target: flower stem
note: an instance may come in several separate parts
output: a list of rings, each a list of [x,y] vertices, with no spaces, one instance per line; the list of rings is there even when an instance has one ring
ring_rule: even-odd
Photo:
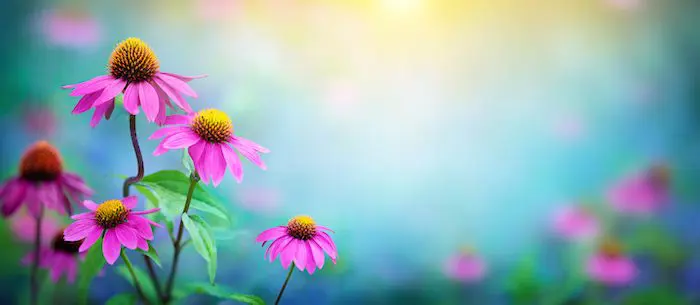
[[[280,290],[275,302],[275,305],[278,305],[284,292],[292,274],[294,270],[296,264],[292,263],[289,269],[289,271],[286,278],[284,283]]]
[[[130,192],[130,186],[142,180],[144,176],[144,165],[143,156],[139,144],[136,129],[136,116],[131,114],[129,119],[130,123],[130,132],[131,140],[137,163],[137,175],[126,179],[123,185],[123,197],[129,196]],[[157,293],[159,297],[162,297],[162,293],[160,284],[156,273],[155,272],[151,259],[147,256],[143,255],[150,277],[155,287]]]
[[[36,220],[34,247],[33,260],[31,268],[30,279],[30,304],[34,305],[38,304],[39,289],[38,276],[38,270],[40,257],[41,235],[41,228],[43,212],[43,207],[41,207],[40,212]]]
[[[177,236],[173,243],[174,251],[172,264],[171,269],[166,286],[165,295],[163,299],[163,303],[167,304],[171,299],[175,276],[177,271],[177,267],[180,254],[184,244],[181,244],[184,228],[183,222],[181,217],[180,221]],[[187,214],[193,195],[196,186],[200,178],[194,172],[190,177],[190,183],[185,203],[182,214]]]
[[[122,250],[120,254],[121,257],[125,263],[134,283],[134,285],[140,298],[144,301],[145,304],[150,304],[150,302],[145,296],[139,282],[133,269],[133,265],[132,264],[123,250]]]

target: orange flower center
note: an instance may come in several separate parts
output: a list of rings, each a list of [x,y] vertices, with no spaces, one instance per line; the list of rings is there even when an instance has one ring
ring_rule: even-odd
[[[226,113],[216,109],[206,109],[199,112],[195,117],[192,124],[192,130],[202,138],[211,143],[219,143],[226,142],[233,134],[233,127],[232,122]]]
[[[149,80],[159,71],[159,62],[157,57],[150,47],[144,42],[137,38],[128,38],[117,45],[111,54],[108,65],[109,72],[113,77],[123,79],[131,83],[135,83],[143,81]]]
[[[63,230],[53,237],[52,245],[52,249],[56,251],[61,252],[72,254],[77,254],[81,245],[84,240],[76,241],[65,241],[64,239]]]
[[[95,219],[99,225],[105,228],[113,228],[120,224],[124,223],[126,221],[129,211],[123,204],[120,200],[108,200],[99,205],[95,212]]]
[[[621,256],[623,252],[621,244],[615,240],[611,239],[606,239],[606,240],[602,242],[599,248],[600,253],[606,256],[611,257],[617,257]]]
[[[297,239],[304,240],[310,239],[315,236],[316,232],[316,225],[314,221],[311,217],[302,215],[303,216],[297,216],[288,221],[287,228],[288,234]]]
[[[31,146],[23,155],[20,162],[20,175],[23,179],[36,182],[43,181],[52,181],[59,177],[62,172],[62,160],[59,151],[46,141],[40,141]]]

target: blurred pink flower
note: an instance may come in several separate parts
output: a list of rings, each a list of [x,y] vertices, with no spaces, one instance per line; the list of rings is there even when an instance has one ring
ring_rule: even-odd
[[[15,236],[21,241],[29,243],[33,243],[36,237],[36,218],[35,218],[24,212],[20,212],[10,220],[10,226]],[[46,215],[42,217],[41,228],[41,242],[48,244],[55,235],[60,229],[59,223],[57,222],[55,218]]]
[[[619,211],[631,214],[638,214],[647,215],[656,211],[663,206],[669,201],[669,172],[667,167],[662,165],[655,165],[645,172],[633,175],[618,182],[609,191],[607,197],[608,201]]]
[[[75,10],[62,9],[60,10],[51,10],[41,15],[40,19],[40,24],[41,30],[50,44],[66,47],[73,47],[77,48],[95,46],[101,38],[101,28],[98,21],[86,12]]]
[[[266,166],[260,157],[259,153],[268,153],[269,150],[250,140],[235,135],[231,120],[226,113],[216,109],[205,109],[195,114],[183,115],[169,115],[165,120],[165,125],[182,125],[161,128],[152,134],[149,139],[164,138],[153,153],[156,157],[170,150],[188,148],[188,152],[193,161],[197,173],[204,183],[208,184],[210,179],[216,187],[221,182],[228,167],[239,184],[243,178],[242,166],[235,149],[253,163],[265,171]]]
[[[556,234],[568,240],[579,240],[593,238],[599,233],[599,223],[597,218],[589,212],[583,208],[578,206],[567,206],[562,208],[554,214],[552,225],[552,228]]]
[[[594,281],[609,286],[617,286],[629,284],[633,281],[637,274],[637,269],[633,261],[622,253],[619,244],[613,241],[605,241],[602,245],[597,253],[591,256],[588,260],[585,267],[585,271],[589,278]]]
[[[453,279],[467,283],[478,282],[484,277],[487,269],[485,262],[470,250],[463,250],[458,253],[450,257],[446,262],[444,271],[447,276]]]
[[[109,74],[96,77],[81,83],[63,86],[64,89],[72,89],[71,96],[82,96],[72,112],[74,114],[80,114],[90,109],[95,108],[90,124],[94,128],[102,118],[109,119],[115,107],[115,97],[123,92],[124,109],[132,115],[139,114],[139,105],[143,110],[148,121],[163,125],[166,115],[166,106],[173,108],[171,101],[187,113],[191,113],[192,109],[182,96],[183,94],[196,98],[198,94],[186,83],[194,79],[205,77],[204,75],[198,76],[184,76],[171,73],[159,72],[160,67],[158,59],[155,54],[146,43],[137,38],[128,38],[117,45],[111,55],[108,64]]]
[[[121,253],[121,245],[133,250],[138,248],[144,251],[149,251],[148,241],[154,238],[151,225],[160,226],[160,225],[140,215],[158,212],[159,208],[142,211],[131,211],[137,204],[137,197],[131,196],[118,200],[109,200],[99,204],[86,199],[82,204],[91,211],[75,215],[70,218],[77,220],[65,229],[63,237],[66,241],[83,241],[79,248],[79,252],[85,252],[104,234],[102,249],[107,263],[114,264]]]
[[[319,271],[324,265],[325,257],[324,252],[328,254],[335,265],[337,257],[337,249],[334,242],[326,231],[332,231],[328,228],[323,226],[317,225],[311,217],[307,216],[297,216],[288,221],[287,226],[279,226],[264,231],[258,235],[255,242],[262,242],[263,247],[267,242],[272,240],[265,254],[265,258],[271,262],[279,256],[282,265],[286,270],[290,265],[293,262],[300,271],[306,269],[309,274],[313,274],[318,267]]]
[[[57,283],[64,273],[69,283],[73,283],[75,281],[78,269],[78,259],[83,259],[87,253],[78,253],[83,240],[75,241],[65,241],[62,230],[51,231],[54,236],[49,245],[41,247],[39,255],[39,267],[49,270],[51,279],[53,283]],[[21,260],[24,264],[29,265],[33,263],[35,253],[32,251]]]

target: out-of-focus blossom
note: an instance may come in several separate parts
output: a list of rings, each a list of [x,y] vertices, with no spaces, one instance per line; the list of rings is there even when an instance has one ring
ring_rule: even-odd
[[[77,174],[64,172],[61,156],[57,149],[46,141],[39,141],[29,148],[22,157],[19,168],[19,176],[11,178],[0,186],[0,200],[2,204],[1,211],[4,216],[9,216],[16,212],[22,203],[26,204],[31,214],[36,218],[40,215],[44,207],[62,213],[72,213],[71,202],[69,198],[76,202],[82,197],[91,195],[92,191]]]
[[[645,172],[639,173],[623,179],[615,184],[608,192],[607,199],[618,211],[631,214],[638,214],[647,215],[653,213],[666,204],[669,200],[669,186],[670,176],[668,168],[663,165],[655,165]]]
[[[232,147],[263,170],[267,167],[260,157],[259,153],[268,153],[269,150],[250,140],[235,135],[231,120],[226,113],[216,109],[206,109],[195,114],[185,115],[173,115],[166,117],[165,125],[181,125],[161,128],[151,135],[149,139],[164,138],[153,153],[156,157],[170,150],[188,148],[188,152],[194,163],[196,171],[204,183],[208,184],[210,179],[216,187],[221,182],[228,167],[239,184],[243,178],[242,166],[237,154]]]
[[[34,106],[29,106],[23,110],[24,119],[25,125],[28,131],[46,137],[51,136],[55,132],[57,124],[57,119],[55,113],[50,108],[43,106],[44,107]]]
[[[33,243],[36,237],[36,219],[25,212],[18,212],[14,217],[9,220],[11,229],[17,239],[27,243]],[[58,231],[60,227],[55,218],[48,215],[42,218],[40,232],[41,236],[40,238],[42,243],[48,244]]]
[[[138,248],[145,251],[149,250],[148,241],[154,238],[153,231],[151,225],[160,226],[160,225],[142,216],[146,214],[157,212],[159,208],[142,211],[131,211],[137,205],[137,197],[132,196],[117,200],[109,200],[99,204],[86,199],[82,204],[91,211],[72,216],[76,221],[66,228],[63,236],[66,241],[83,241],[79,248],[79,252],[85,252],[104,234],[102,249],[107,263],[114,264],[120,254],[122,245],[131,250]]]
[[[83,240],[75,241],[67,241],[63,239],[63,230],[53,231],[54,238],[50,241],[50,245],[41,247],[39,255],[39,267],[49,270],[51,279],[53,283],[57,283],[61,276],[65,274],[68,282],[73,284],[77,275],[79,260],[84,258],[86,253],[79,254],[79,249]],[[32,251],[23,257],[23,263],[28,265],[33,263],[35,253]]]
[[[191,113],[192,109],[182,96],[183,94],[196,98],[198,94],[186,83],[194,79],[205,77],[204,75],[196,76],[186,76],[158,71],[160,67],[157,56],[146,43],[137,38],[128,38],[117,45],[110,57],[108,65],[109,74],[96,77],[81,83],[63,86],[63,88],[72,89],[71,96],[82,96],[72,112],[74,114],[82,113],[90,109],[95,108],[90,125],[94,128],[102,118],[109,119],[115,107],[115,97],[123,91],[124,95],[123,106],[129,114],[134,115],[139,114],[139,105],[143,110],[148,121],[163,125],[166,115],[166,105],[173,109],[172,102],[187,113]]]
[[[637,274],[637,268],[634,262],[622,252],[621,245],[616,241],[608,239],[602,243],[598,251],[591,256],[586,263],[585,271],[590,280],[609,286],[619,286],[631,283],[635,278]]]
[[[81,48],[90,47],[96,45],[99,41],[101,37],[101,26],[97,19],[92,17],[88,12],[74,9],[57,9],[44,12],[39,19],[41,31],[45,37],[47,42],[51,44],[64,47]]]
[[[326,231],[332,231],[328,228],[323,226],[317,225],[311,217],[307,216],[297,216],[288,221],[287,226],[279,226],[264,231],[258,235],[255,242],[262,242],[264,246],[268,241],[272,241],[269,246],[264,256],[272,262],[279,256],[282,266],[286,269],[293,262],[300,271],[304,271],[306,269],[309,274],[313,274],[318,267],[319,271],[324,265],[325,257],[324,252],[328,254],[334,264],[337,258],[337,249],[333,240]]]
[[[478,282],[485,276],[487,270],[486,263],[470,249],[464,249],[448,258],[444,267],[444,271],[447,276],[455,280],[467,283]]]
[[[584,208],[579,206],[570,205],[562,208],[553,214],[552,225],[552,230],[559,236],[568,240],[583,240],[593,238],[598,234],[600,225],[598,219],[591,213]]]

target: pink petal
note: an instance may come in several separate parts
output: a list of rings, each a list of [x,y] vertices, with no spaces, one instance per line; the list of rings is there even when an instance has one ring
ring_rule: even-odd
[[[171,127],[167,127],[161,128],[157,130],[148,138],[149,140],[156,139],[164,137],[171,135],[175,133],[190,131],[192,127],[186,126],[173,126]]]
[[[83,203],[84,206],[88,209],[92,211],[96,211],[96,209],[100,206],[94,202],[90,200],[84,200]]]
[[[209,143],[203,143],[205,144],[202,150],[198,159],[193,159],[194,161],[195,168],[203,183],[208,185],[209,181],[209,157],[206,155],[210,154],[212,149],[213,149],[213,145]]]
[[[138,88],[140,103],[149,122],[154,122],[158,114],[159,108],[159,99],[156,90],[147,82],[143,82],[136,84]]]
[[[337,257],[337,253],[334,246],[325,238],[323,237],[319,234],[317,234],[314,238],[314,239],[321,247],[332,259],[336,259]]]
[[[193,76],[184,76],[173,73],[164,72],[160,72],[159,74],[163,74],[177,78],[183,81],[188,82],[194,79],[197,79],[207,77],[207,75],[205,74]]]
[[[128,209],[132,209],[136,207],[138,200],[139,199],[135,196],[130,196],[123,198],[121,201],[124,206]]]
[[[307,254],[306,267],[307,272],[311,275],[315,272],[316,268],[316,264],[315,260],[313,256],[312,247],[309,240],[304,241],[304,242],[306,249]]]
[[[98,106],[96,106],[92,118],[90,122],[90,126],[94,128],[94,127],[98,125],[104,115],[105,115],[109,108],[113,108],[114,106],[114,100],[113,98],[110,102],[104,103]]]
[[[129,215],[127,219],[130,226],[136,230],[140,237],[147,240],[151,240],[154,238],[152,229],[148,222],[137,216]]]
[[[124,107],[130,114],[135,115],[139,113],[138,104],[139,106],[139,93],[138,86],[132,84],[127,86],[124,95]]]
[[[148,209],[150,210],[139,211],[131,212],[130,215],[142,215],[154,213],[160,210],[160,208],[159,208]]]
[[[329,231],[335,233],[332,229],[329,228],[324,226],[316,225],[316,227],[318,230],[322,230]]]
[[[297,251],[294,260],[294,262],[297,267],[300,271],[304,271],[306,267],[307,261],[307,251],[306,242],[302,240],[297,240]]]
[[[25,201],[27,188],[24,182],[17,180],[10,180],[7,184],[4,190],[3,195],[0,199],[2,202],[2,206],[1,211],[4,216],[8,216],[13,214],[24,200]]]
[[[109,106],[104,114],[104,118],[107,120],[109,120],[110,119],[115,107],[115,104],[114,99],[110,104],[109,102]]]
[[[183,129],[182,131],[174,133],[166,137],[163,141],[163,147],[167,149],[179,149],[189,147],[202,140],[195,132],[190,129]]]
[[[197,98],[197,93],[185,82],[179,79],[166,74],[161,73],[155,76],[164,82],[173,89],[174,89],[184,94],[192,97]]]
[[[155,156],[158,156],[163,154],[169,150],[163,147],[163,146],[161,141],[152,154]]]
[[[166,82],[157,76],[153,79],[160,88],[175,104],[186,112],[189,113],[194,112],[190,106],[186,101],[176,90],[176,89],[171,86]]]
[[[198,143],[193,145],[188,148],[188,152],[190,156],[194,163],[196,163],[200,160],[203,151],[206,146],[206,142],[205,141],[201,141]]]
[[[93,106],[98,106],[104,103],[106,103],[113,99],[124,89],[126,82],[120,79],[117,79],[107,84],[99,97],[95,101]]]
[[[241,164],[238,156],[232,148],[227,145],[222,145],[222,151],[226,162],[230,170],[238,183],[240,183],[243,179],[243,173]]]
[[[62,86],[63,89],[76,88],[76,89],[80,88],[84,88],[92,85],[98,82],[100,82],[106,80],[110,80],[114,78],[110,75],[102,75],[93,78],[87,81],[82,82],[80,83]]]
[[[281,253],[280,249],[284,249],[291,241],[293,238],[289,236],[285,236],[280,238],[273,241],[270,245],[266,251],[265,256],[271,262]]]
[[[79,252],[84,252],[86,251],[101,237],[103,229],[101,227],[95,226],[89,234],[87,235],[82,243],[79,248]]]
[[[82,213],[71,216],[71,218],[75,220],[88,219],[94,219],[95,215],[95,213],[93,212],[85,212],[87,213]]]
[[[244,144],[236,137],[232,137],[230,143],[244,156],[259,167],[264,170],[266,169],[266,165],[264,163],[261,159],[254,147]]]
[[[138,238],[135,232],[130,226],[123,224],[117,226],[113,229],[120,243],[129,249],[136,249],[138,241]]]
[[[142,250],[144,251],[148,251],[149,250],[149,246],[147,241],[143,239],[138,239],[137,247]]]
[[[120,255],[121,247],[117,236],[114,229],[108,229],[104,235],[103,246],[103,254],[108,264],[113,265],[116,261]]]
[[[78,114],[82,113],[86,111],[92,107],[96,99],[100,96],[101,92],[101,91],[97,92],[93,92],[83,96],[76,105],[74,109],[72,110],[72,114]]]
[[[224,144],[213,144],[213,152],[209,155],[211,159],[210,159],[209,163],[211,167],[210,168],[212,175],[212,179],[214,186],[218,186],[222,180],[225,174],[226,168],[226,162],[222,151],[222,147],[228,145]]]
[[[289,267],[291,263],[294,259],[297,252],[297,246],[298,248],[297,240],[292,238],[288,244],[282,249],[281,250],[281,256],[280,260],[282,265],[285,269]]]
[[[190,115],[186,115],[174,114],[176,115],[171,115],[166,117],[165,125],[181,124],[186,125],[191,125],[193,118],[194,117]]]
[[[80,193],[87,196],[91,195],[93,192],[84,182],[82,178],[75,174],[65,172],[61,175],[61,179],[64,185]]]
[[[24,201],[30,213],[33,217],[38,218],[41,213],[42,209],[42,203],[39,199],[39,194],[43,192],[40,184],[33,186],[27,183],[26,187],[27,189]]]
[[[101,76],[94,78],[88,82],[95,81],[91,83],[85,85],[78,87],[78,86],[68,95],[73,96],[80,96],[95,92],[103,91],[103,90],[116,80],[113,77],[108,75]]]
[[[316,240],[317,239],[313,238],[309,240],[309,244],[313,259],[318,269],[321,269],[324,265],[325,257],[323,251],[323,250]]]
[[[86,219],[84,220],[79,220],[73,223],[67,227],[64,231],[64,240],[69,241],[78,241],[85,238],[96,228],[100,228],[96,222],[92,219]]]
[[[166,119],[167,112],[166,107],[167,97],[163,96],[161,96],[162,93],[158,89],[159,99],[158,107],[159,107],[158,111],[158,115],[156,116],[155,123],[160,126],[164,124]]]
[[[236,139],[234,140],[238,142],[242,145],[244,145],[250,147],[254,150],[260,153],[268,153],[271,151],[270,150],[248,139],[238,136],[233,136],[231,137]]]
[[[287,228],[283,226],[278,226],[280,227],[276,227],[269,229],[268,229],[260,233],[257,237],[255,241],[257,242],[261,242],[280,238],[281,237],[287,235]]]

